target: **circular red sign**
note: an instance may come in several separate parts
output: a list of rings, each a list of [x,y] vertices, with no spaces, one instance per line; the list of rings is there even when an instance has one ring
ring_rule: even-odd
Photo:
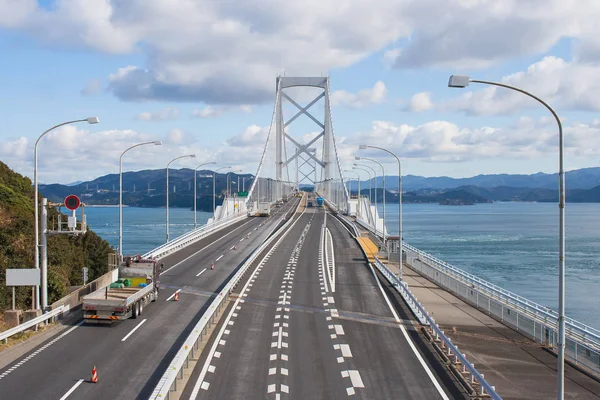
[[[73,211],[80,207],[81,202],[79,198],[75,195],[70,195],[65,198],[64,203],[67,209]]]

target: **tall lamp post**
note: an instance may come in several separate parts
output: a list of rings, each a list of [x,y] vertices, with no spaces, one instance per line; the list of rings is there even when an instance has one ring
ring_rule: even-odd
[[[369,178],[374,180],[374,182],[370,182],[370,187],[372,188],[374,185],[375,189],[375,197],[374,195],[375,201],[375,206],[377,206],[377,193],[376,195],[377,186],[376,182],[377,174],[375,170],[371,167],[370,166],[365,164],[353,163],[353,166],[357,167],[366,168],[371,171],[373,175],[368,174],[374,178]],[[372,193],[372,189],[371,188],[370,196],[370,200],[373,195]]]
[[[99,123],[98,117],[87,117],[89,118],[68,121],[55,125],[41,134],[36,141],[34,148],[34,227],[35,245],[34,268],[38,270],[40,266],[39,257],[40,248],[39,227],[39,214],[38,191],[38,146],[41,139],[52,130],[62,126],[80,122],[86,122],[89,124],[94,124]],[[40,300],[39,287],[37,285],[35,299],[36,309],[40,309]],[[41,281],[45,284],[47,272],[43,270],[41,273]]]
[[[564,143],[562,123],[559,117],[552,107],[540,98],[522,89],[502,83],[490,81],[472,79],[468,76],[452,75],[449,80],[448,86],[455,88],[466,88],[471,82],[484,84],[506,88],[523,94],[541,103],[552,115],[556,121],[558,126],[559,163],[559,255],[558,259],[559,269],[559,286],[558,301],[559,313],[558,322],[559,334],[557,346],[558,346],[558,382],[557,399],[564,400],[564,364],[565,342],[565,241],[565,187],[564,164]]]
[[[185,155],[177,157],[173,159],[167,164],[166,173],[166,242],[169,242],[169,168],[170,164],[177,160],[184,158],[195,158],[195,154],[187,154],[189,155]]]
[[[203,166],[211,164],[216,164],[216,162],[209,162],[201,164],[194,169],[194,229],[198,228],[197,227],[197,218],[196,214],[197,206],[196,208],[197,202],[197,170]]]
[[[216,192],[215,188],[216,182],[216,178],[217,172],[224,169],[228,169],[233,168],[230,166],[225,166],[227,167],[222,167],[215,170],[213,174],[213,223],[214,221],[216,209]]]
[[[229,178],[232,173],[235,173],[243,171],[240,169],[236,170],[234,170],[229,172],[226,177],[227,192],[227,196],[230,197],[231,197],[230,188],[230,183]]]
[[[358,149],[363,149],[372,148],[381,150],[391,155],[396,158],[398,165],[398,180],[399,202],[399,216],[398,223],[400,252],[400,256],[398,278],[402,279],[403,246],[402,217],[402,186],[401,163],[400,158],[394,153],[384,148],[379,147],[371,145],[360,145]],[[384,246],[386,242],[385,224],[383,230],[383,234]],[[385,197],[385,191],[384,193],[384,199]]]
[[[358,181],[358,200],[357,217],[360,213],[361,215],[361,209],[360,204],[361,206],[360,195],[360,176],[358,173],[358,172],[351,170],[344,170],[344,172],[356,174]]]
[[[130,147],[123,151],[120,157],[119,164],[119,248],[120,260],[122,260],[124,255],[123,248],[123,190],[122,169],[123,171],[123,158],[126,153],[131,150],[137,147],[152,144],[157,145],[162,145],[162,141],[150,141],[137,144]]]
[[[370,158],[357,156],[356,155],[355,160],[364,160],[373,162],[379,165],[382,171],[382,187],[383,193],[382,191],[383,203],[383,228],[385,227],[386,215],[386,205],[385,192],[386,194],[385,185],[385,170],[382,164],[375,160]],[[376,204],[377,202],[377,196],[376,194],[375,198]],[[377,178],[376,177],[375,182],[377,182]],[[382,229],[382,232],[384,232],[384,229]]]

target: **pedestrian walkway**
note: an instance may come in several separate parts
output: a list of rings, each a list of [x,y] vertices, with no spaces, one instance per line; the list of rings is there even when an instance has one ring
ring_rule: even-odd
[[[557,358],[538,344],[447,292],[409,268],[405,266],[403,270],[403,278],[417,299],[451,339],[475,366],[479,372],[484,374],[487,381],[496,387],[497,393],[505,399],[556,399],[557,379]],[[565,369],[565,399],[600,399],[600,382],[567,365]],[[392,272],[397,273],[397,264],[388,264]]]

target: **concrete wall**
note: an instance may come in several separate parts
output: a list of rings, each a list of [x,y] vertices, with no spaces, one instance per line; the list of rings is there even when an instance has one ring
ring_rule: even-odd
[[[64,315],[79,310],[84,296],[113,282],[118,279],[118,268],[112,270],[93,281],[57,301],[50,306],[52,310],[64,304],[69,310]]]

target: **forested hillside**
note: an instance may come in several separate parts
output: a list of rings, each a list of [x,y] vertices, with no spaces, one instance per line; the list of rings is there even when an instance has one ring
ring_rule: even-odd
[[[34,193],[31,180],[12,171],[7,165],[0,161],[0,313],[11,306],[12,290],[6,287],[6,268],[32,268],[34,256]],[[49,304],[67,294],[70,286],[82,284],[81,267],[88,267],[90,280],[94,279],[107,271],[108,254],[111,250],[109,244],[89,229],[86,234],[75,237],[60,235],[50,237],[48,244],[48,288]],[[17,289],[17,308],[26,309],[31,308],[31,288],[21,287]],[[52,208],[49,213],[50,220],[58,213]]]

